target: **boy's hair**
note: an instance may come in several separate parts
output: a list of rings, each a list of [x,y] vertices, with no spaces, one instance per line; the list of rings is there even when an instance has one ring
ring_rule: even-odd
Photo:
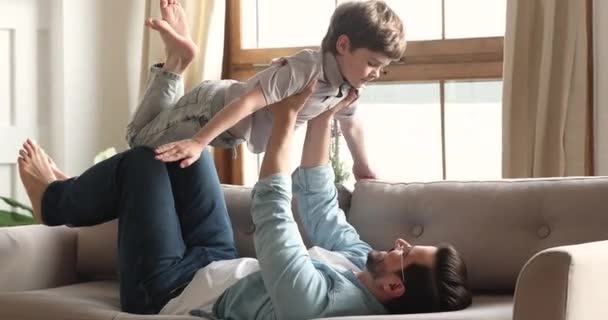
[[[378,0],[368,0],[366,1],[354,1],[346,2],[338,6],[332,15],[329,28],[322,42],[322,51],[337,54],[336,43],[339,36],[346,35],[350,40],[352,50],[364,48],[377,52],[381,52],[393,60],[398,60],[403,56],[406,47],[405,34],[403,24],[401,20],[398,16],[385,2]]]
[[[444,245],[438,247],[436,255],[436,263],[434,268],[415,264],[409,266],[403,269],[405,278],[405,293],[401,296],[384,303],[389,313],[395,314],[418,313],[449,311],[459,310],[468,307],[472,301],[472,295],[467,283],[467,274],[466,265],[458,253],[452,246]],[[401,278],[401,271],[396,274]]]

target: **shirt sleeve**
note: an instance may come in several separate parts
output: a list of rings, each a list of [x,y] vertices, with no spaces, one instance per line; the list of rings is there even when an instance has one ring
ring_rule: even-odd
[[[310,60],[288,57],[287,56],[285,64],[274,64],[257,74],[247,81],[247,88],[253,88],[259,85],[263,93],[266,100],[266,104],[270,105],[294,94],[299,92],[315,79],[317,75],[315,70],[315,66]]]
[[[362,270],[367,260],[367,255],[372,248],[366,242],[362,241],[354,227],[347,222],[344,212],[339,208],[337,192],[334,183],[334,173],[332,167],[328,165],[312,168],[298,168],[293,175],[293,186],[301,219],[304,227],[313,244],[331,251],[339,252]]]
[[[329,302],[328,296],[331,286],[323,273],[316,269],[309,255],[299,232],[291,210],[291,180],[288,174],[274,174],[257,182],[253,190],[252,209],[252,218],[255,226],[254,239],[254,244],[264,284],[271,298],[279,319],[313,318],[317,317],[326,309]]]

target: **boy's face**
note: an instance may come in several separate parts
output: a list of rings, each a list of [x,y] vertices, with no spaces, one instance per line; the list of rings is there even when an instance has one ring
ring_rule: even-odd
[[[337,42],[337,52],[338,50],[337,60],[343,77],[355,88],[360,88],[364,86],[369,82],[375,80],[380,77],[384,68],[391,62],[391,59],[383,53],[372,51],[366,48],[359,48],[354,50],[350,50],[350,42],[347,36],[341,35]]]

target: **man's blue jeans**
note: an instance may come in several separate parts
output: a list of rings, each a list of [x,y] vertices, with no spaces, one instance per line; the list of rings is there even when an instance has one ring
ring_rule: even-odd
[[[119,154],[95,165],[78,177],[52,183],[44,193],[42,201],[42,215],[45,225],[91,226],[119,218],[118,243],[121,303],[123,311],[142,314],[158,313],[166,303],[190,282],[197,270],[214,261],[237,258],[237,254],[224,198],[213,162],[208,152],[204,151],[199,160],[186,169],[179,168],[179,162],[166,164],[155,159],[153,150],[145,147],[138,147]]]

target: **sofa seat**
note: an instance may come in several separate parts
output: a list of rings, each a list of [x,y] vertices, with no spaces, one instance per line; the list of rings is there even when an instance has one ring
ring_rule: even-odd
[[[5,293],[0,293],[0,299],[4,307],[0,309],[0,319],[65,320],[94,320],[145,319],[150,319],[150,316],[136,315],[120,312],[119,283],[113,279],[106,281],[96,281],[86,282],[49,289]],[[196,317],[184,316],[162,316],[154,315],[154,319],[166,320],[171,319],[201,319]]]
[[[430,313],[420,314],[398,315],[363,316],[330,318],[322,318],[325,320],[335,319],[346,320],[389,320],[393,319],[406,320],[511,320],[513,316],[513,299],[512,295],[478,295],[473,298],[473,304],[465,310],[452,312]]]
[[[11,308],[0,308],[0,319],[89,320],[87,319],[103,320],[158,319],[162,320],[175,319],[201,319],[196,317],[184,316],[163,316],[159,315],[149,316],[129,314],[120,311],[119,288],[118,282],[113,280],[106,281],[94,281],[81,283],[49,289],[7,293],[0,293],[0,299],[5,307],[10,304]],[[342,317],[341,320],[354,319],[378,320],[382,319],[421,320],[512,320],[513,300],[512,295],[474,296],[472,306],[462,311],[438,313],[388,316]]]

